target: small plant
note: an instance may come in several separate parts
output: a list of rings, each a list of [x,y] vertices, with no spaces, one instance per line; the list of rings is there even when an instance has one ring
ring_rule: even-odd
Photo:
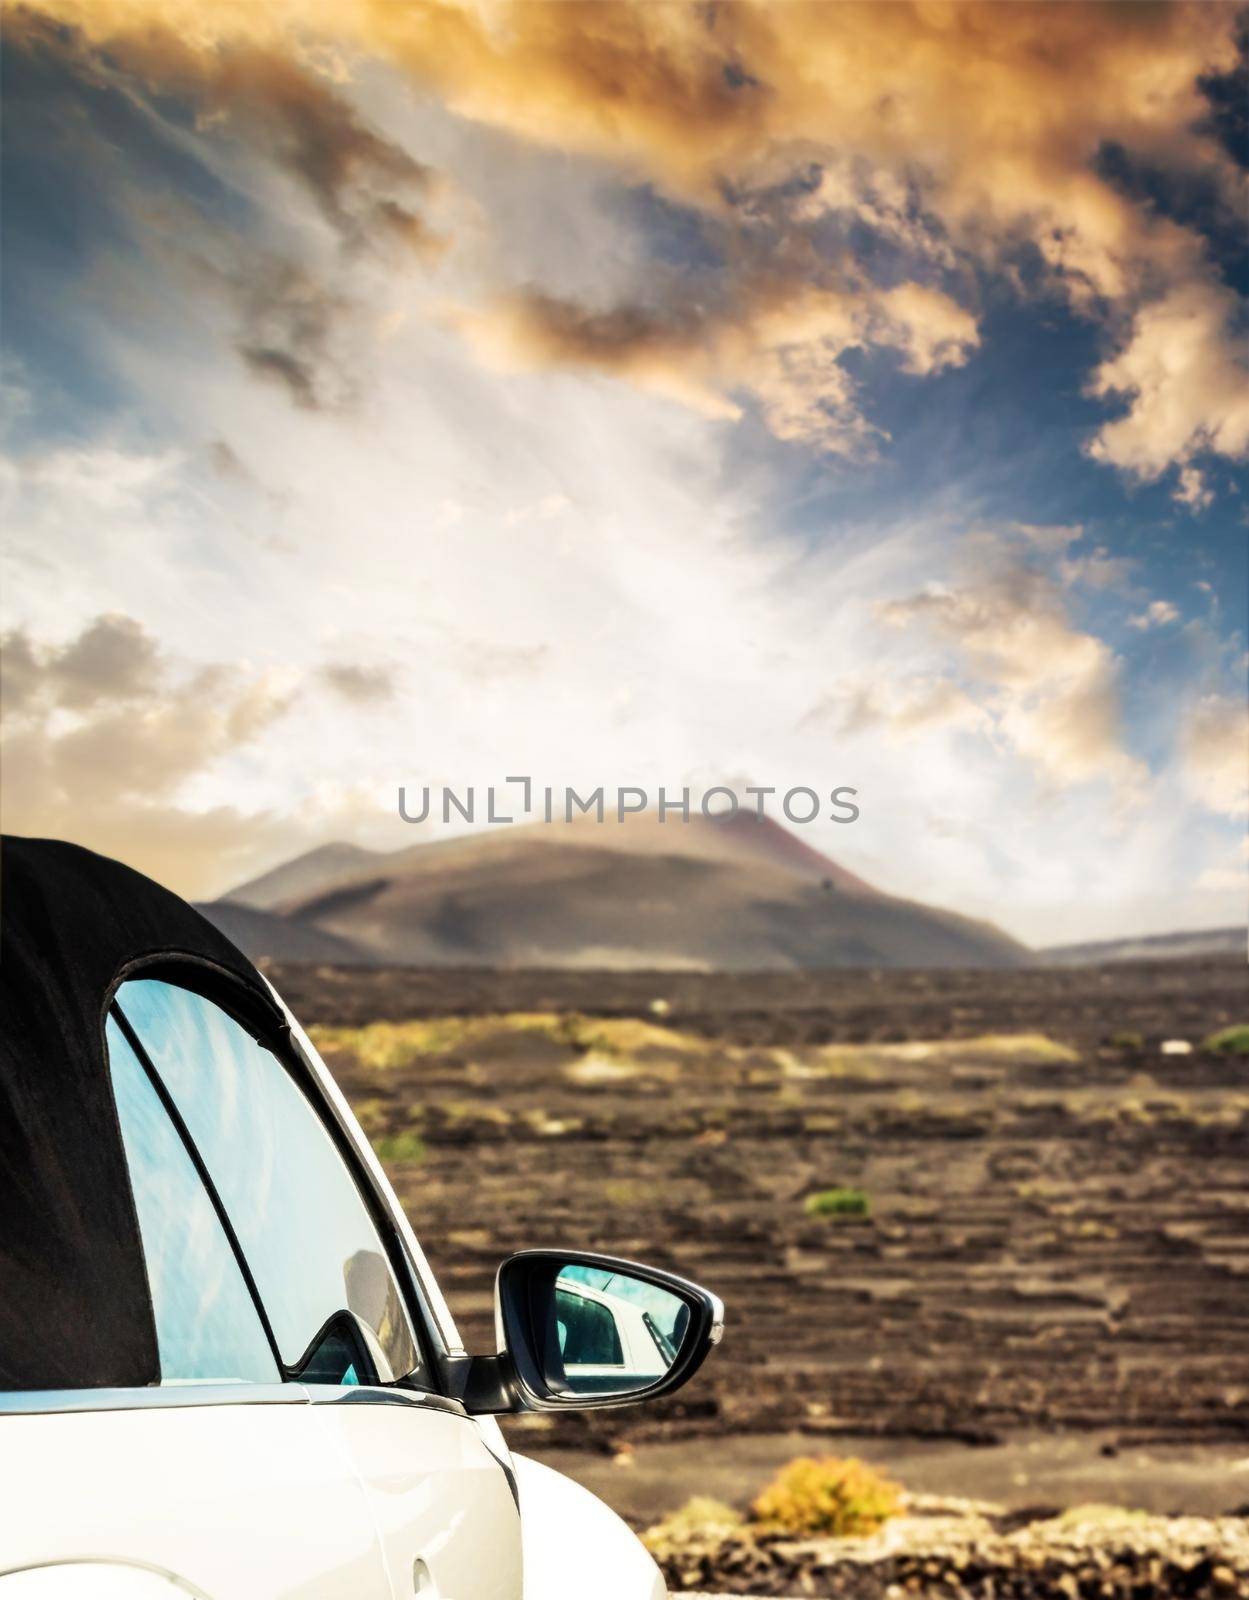
[[[421,1161],[426,1153],[426,1147],[422,1138],[416,1133],[410,1130],[381,1135],[371,1141],[375,1152],[381,1161],[396,1163],[404,1162],[413,1163]]]
[[[667,1514],[660,1522],[645,1531],[642,1537],[649,1547],[654,1543],[661,1543],[672,1537],[682,1537],[714,1530],[736,1528],[742,1524],[743,1518],[740,1512],[713,1497],[700,1495],[692,1497],[676,1510]]]
[[[1234,1055],[1249,1055],[1249,1025],[1242,1024],[1225,1028],[1207,1037],[1201,1044],[1201,1050]]]
[[[804,1210],[811,1217],[842,1217],[867,1218],[870,1214],[870,1200],[865,1192],[856,1188],[836,1187],[810,1194],[804,1202]]]
[[[1131,1052],[1140,1052],[1144,1050],[1145,1044],[1144,1038],[1139,1032],[1128,1030],[1118,1032],[1113,1035],[1110,1041],[1112,1048],[1122,1051]]]
[[[902,1509],[902,1489],[856,1458],[821,1458],[801,1457],[790,1462],[752,1504],[751,1517],[763,1529],[797,1535],[861,1536],[871,1534]]]
[[[729,1506],[709,1496],[695,1496],[640,1534],[642,1543],[660,1564],[679,1569],[689,1565],[692,1580],[697,1575],[702,1557],[720,1553],[728,1541],[749,1536],[742,1515]]]

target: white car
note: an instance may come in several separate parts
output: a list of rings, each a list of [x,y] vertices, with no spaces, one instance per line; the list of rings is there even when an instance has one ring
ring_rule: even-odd
[[[500,1413],[623,1405],[671,1391],[692,1376],[722,1333],[723,1307],[707,1290],[654,1268],[572,1250],[526,1250],[503,1261],[496,1279],[497,1351],[469,1355],[411,1229],[368,1143],[312,1045],[262,975],[190,906],[124,866],[60,842],[4,840],[3,958],[0,962],[0,1600],[210,1600],[287,1596],[310,1600],[583,1600],[592,1571],[594,1600],[656,1600],[667,1592],[656,1567],[626,1525],[571,1480],[509,1451],[495,1419]]]

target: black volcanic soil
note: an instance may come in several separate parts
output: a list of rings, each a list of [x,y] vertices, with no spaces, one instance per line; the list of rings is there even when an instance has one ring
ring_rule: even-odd
[[[726,1339],[699,1376],[667,1405],[508,1425],[522,1448],[577,1446],[616,1452],[635,1443],[802,1431],[830,1450],[842,1434],[992,1441],[1065,1429],[1097,1434],[1099,1451],[1183,1443],[1245,1451],[1249,1435],[1249,1061],[1160,1050],[1163,1039],[1195,1041],[1249,1014],[1244,963],[1213,959],[1087,969],[736,976],[280,968],[271,976],[304,1023],[356,1025],[377,1020],[551,1011],[664,1025],[688,1041],[671,1049],[639,1029],[636,1047],[601,1050],[500,1024],[399,1067],[366,1067],[347,1049],[326,1056],[374,1135],[413,1128],[427,1142],[424,1160],[391,1165],[398,1189],[470,1344],[489,1345],[492,1271],[502,1254],[525,1245],[566,1243],[669,1264],[717,1289],[729,1306]],[[807,1194],[830,1185],[856,1185],[871,1197],[870,1219],[812,1219],[802,1208]],[[1041,1033],[1067,1050],[974,1044],[975,1035]],[[959,1041],[934,1050],[888,1047],[906,1041]]]
[[[1109,964],[1099,967],[1035,967],[1001,970],[840,970],[752,974],[721,974],[632,971],[369,968],[261,963],[303,1022],[354,1025],[419,1016],[474,1015],[491,1012],[565,1010],[606,1017],[645,1016],[656,997],[667,1001],[669,1023],[732,1042],[788,1045],[973,1036],[983,1032],[1038,1031],[1080,1047],[1095,1046],[1124,1031],[1140,1032],[1149,1041],[1174,1036],[1198,1039],[1249,1014],[1249,972],[1243,958],[1225,957]]]

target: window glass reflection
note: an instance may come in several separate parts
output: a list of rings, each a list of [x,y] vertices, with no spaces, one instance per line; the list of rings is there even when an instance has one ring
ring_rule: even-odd
[[[689,1325],[689,1310],[679,1296],[628,1274],[570,1262],[562,1267],[555,1281],[553,1311],[564,1381],[572,1393],[610,1393],[645,1387],[663,1377],[676,1360]]]
[[[321,1121],[281,1063],[222,1010],[198,995],[160,981],[143,979],[123,984],[117,1000],[176,1104],[235,1228],[287,1367],[325,1381],[362,1381],[371,1367],[382,1383],[415,1373],[419,1366],[418,1348],[380,1239],[361,1197]]]
[[[574,1291],[557,1288],[555,1298],[558,1335],[561,1355],[566,1367],[585,1365],[623,1367],[624,1356],[615,1319],[605,1306]]]
[[[109,1017],[106,1032],[113,1088],[152,1295],[162,1383],[221,1382],[276,1383],[281,1379],[256,1309],[218,1216],[183,1143],[148,1076],[115,1021]]]
[[[689,1319],[688,1309],[679,1298],[663,1288],[620,1272],[572,1262],[561,1269],[560,1282],[582,1283],[599,1290],[615,1299],[627,1301],[641,1307],[659,1336],[661,1347],[668,1352],[669,1361],[673,1360],[684,1338]]]

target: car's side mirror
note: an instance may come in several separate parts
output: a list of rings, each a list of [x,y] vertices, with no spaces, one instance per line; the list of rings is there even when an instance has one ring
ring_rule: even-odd
[[[723,1306],[717,1297],[691,1282],[649,1266],[587,1252],[530,1250],[507,1257],[497,1272],[495,1299],[498,1356],[469,1358],[455,1386],[471,1412],[580,1409],[625,1405],[673,1391],[696,1372],[723,1332]]]

